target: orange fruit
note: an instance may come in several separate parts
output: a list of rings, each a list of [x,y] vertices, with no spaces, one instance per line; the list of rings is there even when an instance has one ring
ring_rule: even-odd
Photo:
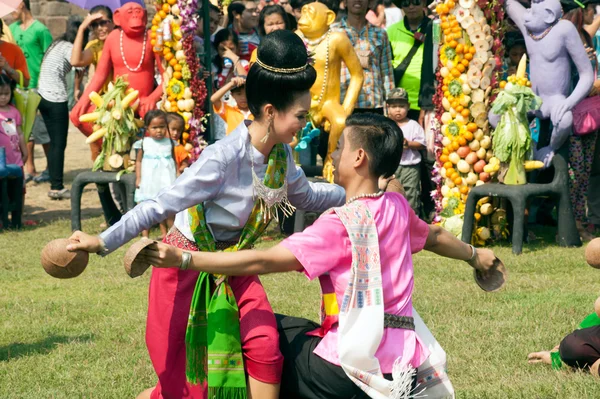
[[[448,91],[448,87],[447,85],[443,85],[442,90],[443,92],[447,92]]]
[[[462,178],[459,177],[453,180],[453,181],[456,186],[460,186],[462,183]]]
[[[169,95],[167,99],[170,103],[171,102],[175,101],[175,97],[171,95]]]
[[[151,31],[150,35],[151,39],[156,39],[157,37],[157,35],[156,31]]]
[[[465,146],[467,144],[466,139],[462,136],[460,136],[457,140],[457,141],[460,147],[461,146]]]
[[[457,68],[453,68],[451,71],[452,76],[456,77],[456,78],[460,77],[461,73]]]
[[[466,68],[464,67],[466,66],[461,63],[459,63],[456,67],[457,70],[462,73],[463,72],[464,72]]]
[[[174,58],[170,60],[169,65],[173,67],[176,67],[174,66],[178,64],[178,63],[177,59]]]
[[[463,135],[468,142],[472,141],[474,138],[474,136],[472,132],[468,131],[466,131]]]
[[[479,222],[481,218],[481,214],[480,213],[476,213],[475,212],[474,217],[477,223],[478,222]]]
[[[448,154],[450,153],[447,147],[444,147],[442,150],[442,154],[446,155],[450,155]]]
[[[451,101],[451,107],[455,109],[456,110],[459,105],[459,104],[458,100],[455,100]]]
[[[175,5],[177,2],[177,0],[167,0],[167,3],[170,5]]]
[[[470,54],[475,55],[476,52],[476,48],[472,46],[469,49]]]
[[[164,3],[162,6],[162,11],[166,12],[164,13],[169,13],[170,11],[170,5],[168,3]]]
[[[460,177],[458,173],[456,172],[454,172],[449,176],[452,181],[453,181]]]
[[[161,10],[156,14],[160,17],[161,20],[166,18],[167,17],[167,13],[165,11]]]
[[[467,126],[467,130],[472,133],[476,132],[478,128],[477,124],[473,122],[469,122]]]
[[[453,174],[454,172],[455,174],[455,170],[452,168],[447,168],[447,171],[446,169],[447,176],[449,176]]]
[[[465,118],[468,118],[470,116],[470,112],[468,108],[467,110],[466,108],[461,111],[461,115]]]
[[[188,140],[190,135],[188,134],[190,133],[184,132],[182,135],[183,140],[187,141]]]
[[[451,28],[447,28],[446,30],[445,28],[443,32],[445,36],[447,36],[451,34],[452,32]]]
[[[151,28],[151,29],[152,32],[156,32],[158,28],[158,26],[154,24],[153,24]]]
[[[175,101],[171,101],[171,110],[176,110],[178,109],[177,102]]]
[[[459,147],[460,149],[460,143],[459,145],[458,141],[453,141],[452,144],[452,148],[454,151],[458,150]]]
[[[454,28],[459,26],[458,20],[457,22],[454,18],[450,24],[450,28]]]
[[[177,71],[173,73],[173,77],[178,80],[180,80],[182,77],[182,73],[178,71]]]
[[[156,40],[155,39],[151,39],[150,43],[152,47],[153,45],[153,48],[156,44]]]
[[[170,53],[165,54],[164,57],[167,62],[169,62],[174,56],[173,54],[169,52]]]
[[[471,54],[471,52],[464,54],[464,58],[469,61],[471,61],[473,58],[473,54]]]
[[[456,16],[454,15],[449,15],[448,17],[449,21],[454,21],[456,20]]]
[[[453,167],[453,165],[451,162],[447,161],[443,164],[443,165],[445,169],[449,170],[451,170],[449,169]]]
[[[465,58],[461,60],[462,65],[465,65],[463,66],[468,67],[470,63],[468,59]],[[466,54],[469,55],[471,54]]]
[[[469,190],[468,186],[463,186],[461,187],[460,188],[460,193],[463,194],[468,194]]]
[[[461,105],[456,106],[458,107],[454,107],[457,112],[461,113],[464,109],[465,108]]]
[[[450,0],[446,3],[449,9],[453,9],[455,6],[455,2],[452,0]]]
[[[442,154],[439,159],[440,159],[440,162],[444,163],[448,161],[448,155]]]
[[[452,32],[455,33],[461,33],[462,31],[462,30],[460,26],[456,26],[456,27],[451,28]]]
[[[455,48],[457,47],[458,43],[456,40],[452,40],[449,44],[450,47]]]
[[[448,14],[449,12],[449,7],[445,4],[440,4],[439,7],[438,14],[442,15],[443,14]]]
[[[504,89],[506,87],[507,83],[506,81],[502,81],[499,83],[499,87],[502,89]]]
[[[182,65],[178,63],[173,67],[174,69],[174,71],[181,72],[182,70]]]

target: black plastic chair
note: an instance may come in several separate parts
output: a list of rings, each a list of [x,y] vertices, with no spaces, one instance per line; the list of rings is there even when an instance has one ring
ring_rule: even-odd
[[[136,178],[135,173],[122,174],[117,182],[117,172],[108,172],[98,171],[96,172],[85,172],[78,174],[73,182],[71,189],[71,222],[72,230],[81,230],[81,197],[84,189],[87,184],[94,183],[97,185],[101,204],[107,223],[111,225],[117,222],[120,218],[121,214],[114,203],[108,188],[108,183],[113,183],[124,184],[126,191],[126,196],[124,206],[126,212],[133,208],[135,205],[134,199]]]
[[[568,177],[569,177],[567,163],[561,155],[557,154],[553,158],[552,163],[554,170],[554,177],[551,183],[543,184],[507,185],[495,183],[486,184],[475,187],[470,191],[466,205],[461,239],[465,242],[470,243],[474,226],[474,217],[477,201],[482,198],[488,196],[505,198],[510,201],[513,209],[512,234],[512,249],[514,254],[521,254],[523,245],[525,227],[526,223],[525,212],[528,197],[545,196],[550,196],[558,198],[558,244],[563,247],[577,247],[582,245],[573,215],[570,197]]]

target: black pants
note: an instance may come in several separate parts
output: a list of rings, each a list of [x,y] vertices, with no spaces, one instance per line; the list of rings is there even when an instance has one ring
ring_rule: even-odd
[[[561,342],[559,348],[560,357],[563,362],[569,366],[575,368],[587,369],[600,359],[600,326],[591,327],[577,330],[566,336]]]
[[[369,399],[368,395],[350,380],[341,367],[328,362],[313,353],[316,347],[321,342],[321,337],[308,336],[307,333],[316,329],[319,325],[306,319],[276,314],[281,352],[284,358],[284,362],[281,385],[280,399]],[[386,379],[391,380],[392,374],[383,374]],[[413,390],[416,385],[416,376],[413,382]]]
[[[50,138],[50,142],[47,162],[52,190],[62,190],[64,187],[63,183],[64,167],[64,155],[67,143],[68,130],[69,126],[69,119],[68,102],[62,102],[58,103],[49,101],[42,97],[39,106],[39,110],[44,120]]]

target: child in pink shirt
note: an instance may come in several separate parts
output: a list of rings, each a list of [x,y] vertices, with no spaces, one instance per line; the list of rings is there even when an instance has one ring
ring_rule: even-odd
[[[17,165],[22,167],[27,158],[27,151],[23,134],[21,130],[22,119],[20,113],[15,107],[10,104],[12,97],[12,89],[11,80],[4,74],[0,74],[0,147],[6,148],[6,163]]]
[[[409,371],[420,366],[428,358],[428,352],[415,332],[412,307],[413,273],[412,253],[425,249],[443,256],[467,261],[475,269],[488,270],[493,266],[495,256],[490,249],[477,250],[438,226],[430,226],[418,219],[404,198],[398,194],[380,192],[381,177],[388,178],[393,175],[402,153],[403,135],[396,123],[380,115],[360,114],[349,117],[338,149],[333,155],[335,181],[346,189],[347,201],[346,205],[324,214],[310,227],[266,251],[249,250],[232,253],[191,252],[191,262],[185,264],[189,269],[233,276],[302,270],[310,280],[319,277],[324,294],[325,317],[321,326],[308,320],[287,316],[278,316],[280,347],[284,360],[280,398],[385,398],[392,397],[390,379],[397,380],[396,368]],[[157,267],[168,267],[182,263],[183,250],[163,244],[143,250],[146,260]],[[408,391],[417,384],[413,374],[408,374]],[[375,325],[364,320],[378,320]]]

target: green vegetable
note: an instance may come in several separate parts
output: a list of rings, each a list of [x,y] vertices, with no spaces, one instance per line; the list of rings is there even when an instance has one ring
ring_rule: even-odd
[[[464,222],[463,215],[453,215],[455,216],[448,217],[443,220],[440,226],[454,235],[461,240],[462,233],[462,229]]]
[[[541,99],[535,95],[530,88],[517,85],[507,85],[506,89],[500,93],[492,105],[492,110],[496,115],[501,115],[501,119],[492,136],[494,155],[502,162],[509,163],[508,170],[504,179],[504,183],[510,185],[526,184],[526,176],[524,162],[529,153],[531,146],[531,139],[527,117],[527,112],[538,109],[541,105]]]

